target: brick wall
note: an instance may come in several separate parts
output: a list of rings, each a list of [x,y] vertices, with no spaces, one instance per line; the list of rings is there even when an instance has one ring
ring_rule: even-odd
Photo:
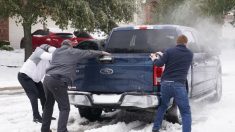
[[[145,4],[144,8],[145,16],[145,23],[148,24],[154,24],[154,18],[153,20],[154,15],[154,11],[156,7],[157,9],[158,1],[160,0],[150,0]]]
[[[9,42],[9,20],[7,19],[0,19],[0,40],[8,40]]]

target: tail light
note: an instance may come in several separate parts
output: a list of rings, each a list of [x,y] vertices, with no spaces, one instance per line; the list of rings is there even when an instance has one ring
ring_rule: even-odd
[[[139,29],[141,30],[145,30],[149,28],[146,26],[140,26]]]
[[[51,38],[47,38],[46,41],[49,42],[51,41]]]
[[[161,77],[164,69],[164,67],[160,67],[154,66],[153,69],[153,85],[155,86],[159,86],[161,81]]]

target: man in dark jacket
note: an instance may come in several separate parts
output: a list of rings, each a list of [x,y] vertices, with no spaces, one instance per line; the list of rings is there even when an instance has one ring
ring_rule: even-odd
[[[45,78],[43,84],[46,97],[46,101],[43,112],[43,117],[41,131],[44,132],[50,132],[51,117],[53,112],[53,109],[55,101],[58,103],[59,110],[59,114],[58,127],[57,132],[67,132],[67,124],[70,108],[70,107],[67,90],[68,84],[72,84],[71,83],[75,78],[76,72],[75,72],[78,61],[79,62],[85,59],[87,59],[103,55],[110,55],[109,53],[102,51],[87,50],[73,49],[71,41],[67,40],[66,40],[62,42],[62,46],[61,47],[56,49],[52,56],[51,66],[47,69]]]
[[[159,132],[164,115],[165,111],[167,110],[170,99],[173,97],[180,111],[182,118],[183,132],[191,132],[191,113],[188,96],[186,88],[186,80],[188,71],[192,62],[193,57],[193,53],[188,49],[186,47],[187,41],[188,41],[186,36],[182,35],[178,37],[176,47],[167,49],[163,54],[160,52],[156,52],[160,54],[157,57],[156,54],[151,54],[150,57],[154,62],[154,64],[160,67],[165,65],[165,69],[163,75],[162,74],[161,89],[161,103],[157,111],[155,120],[153,128],[153,132]]]

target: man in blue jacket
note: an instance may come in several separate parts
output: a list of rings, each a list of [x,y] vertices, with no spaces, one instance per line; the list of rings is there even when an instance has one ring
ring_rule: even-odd
[[[186,36],[184,35],[180,35],[177,40],[177,44],[175,47],[167,49],[164,53],[158,52],[157,51],[158,55],[154,53],[151,54],[150,57],[156,66],[160,67],[165,65],[165,69],[162,76],[161,87],[161,103],[157,111],[156,115],[152,132],[159,132],[162,122],[165,113],[168,107],[169,102],[172,97],[175,101],[178,106],[180,113],[182,117],[183,132],[191,132],[191,113],[188,96],[186,88],[186,80],[188,71],[192,62],[193,57],[193,53],[188,49],[187,49],[186,45],[188,41]]]

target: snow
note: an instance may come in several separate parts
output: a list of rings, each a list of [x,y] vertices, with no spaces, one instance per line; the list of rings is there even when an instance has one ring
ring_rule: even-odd
[[[17,74],[20,69],[21,65],[22,66],[24,58],[24,51],[22,50],[15,50],[10,52],[8,51],[4,51],[0,50],[0,84],[0,88],[9,87],[16,87],[20,86],[20,85],[17,79]]]
[[[235,108],[234,103],[235,105],[235,91],[233,82],[235,78],[235,61],[233,57],[235,56],[235,50],[225,50],[222,55],[221,58],[222,62],[223,78],[223,95],[221,100],[219,103],[211,104],[208,105],[203,108],[204,111],[198,113],[206,116],[205,121],[198,122],[198,123],[193,126],[195,132],[201,132],[199,131],[210,132],[219,132],[223,131],[228,132],[234,132],[235,130],[235,125],[234,127],[235,121],[235,113],[234,115]]]
[[[221,101],[217,103],[211,104],[205,103],[207,102],[193,103],[191,104],[192,108],[192,115],[193,119],[192,132],[220,132],[222,131],[231,132],[235,131],[235,114],[232,113],[235,111],[235,90],[233,86],[233,82],[235,78],[235,61],[233,57],[235,56],[235,49],[227,49],[222,51],[221,60],[222,60],[223,80],[223,95]],[[71,105],[71,109],[68,126],[68,129],[73,132],[150,132],[153,124],[148,122],[142,121],[137,118],[136,115],[131,117],[125,116],[120,117],[119,112],[109,113],[103,113],[102,117],[104,118],[103,120],[94,122],[88,122],[85,118],[81,118],[76,108]],[[40,130],[41,124],[39,124],[32,122],[32,113],[30,104],[28,99],[24,93],[12,93],[4,94],[1,90],[0,97],[0,131],[3,132],[7,131],[10,132],[39,132]],[[0,74],[0,88],[2,87],[19,86],[16,76],[23,61],[23,53],[22,49],[17,51],[11,52],[1,51],[0,54],[1,55],[0,59],[1,65],[0,70],[2,74]],[[165,121],[163,123],[162,132],[181,132],[181,126],[177,124],[173,124]],[[54,131],[56,131],[57,125],[57,119],[56,121],[52,121],[51,128]],[[58,109],[56,104],[55,106],[53,115],[58,119]],[[18,66],[16,67],[6,67],[10,64],[13,66]],[[16,62],[9,58],[15,58]],[[125,121],[127,117],[131,121]],[[3,59],[5,57],[10,59]]]

